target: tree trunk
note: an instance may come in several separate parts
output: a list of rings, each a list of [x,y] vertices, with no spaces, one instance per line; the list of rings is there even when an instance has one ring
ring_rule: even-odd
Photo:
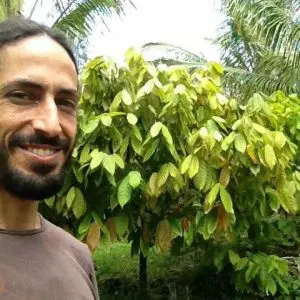
[[[147,270],[147,257],[144,256],[142,252],[143,251],[140,251],[139,264],[139,290],[140,298],[144,300],[147,299],[148,299],[148,293],[147,289],[148,289]]]

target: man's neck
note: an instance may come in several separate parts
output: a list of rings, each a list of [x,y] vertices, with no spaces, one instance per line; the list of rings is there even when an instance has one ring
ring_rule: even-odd
[[[0,229],[9,230],[19,230],[17,231],[37,229],[40,228],[40,219],[38,213],[38,202],[34,201],[26,200],[22,200],[12,195],[11,195],[1,188],[0,189]]]

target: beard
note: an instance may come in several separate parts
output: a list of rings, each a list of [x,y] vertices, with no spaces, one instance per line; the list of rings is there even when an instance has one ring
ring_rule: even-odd
[[[50,139],[40,134],[33,136],[13,136],[10,141],[8,148],[0,147],[0,184],[6,191],[22,200],[29,200],[40,201],[56,194],[62,187],[64,182],[66,166],[70,163],[72,150],[71,144],[68,139],[50,138]],[[57,172],[51,173],[53,166],[44,164],[31,164],[30,167],[32,171],[31,174],[27,174],[16,166],[15,166],[10,158],[9,150],[17,146],[19,147],[28,144],[45,144],[50,145],[64,149],[67,156],[65,163],[60,168]]]

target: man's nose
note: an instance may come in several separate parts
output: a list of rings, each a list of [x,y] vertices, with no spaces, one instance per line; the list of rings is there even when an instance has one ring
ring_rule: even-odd
[[[32,123],[33,127],[34,130],[42,132],[45,135],[49,137],[55,137],[60,135],[62,131],[57,105],[55,101],[56,100],[51,97],[50,97],[43,99],[39,104],[37,108],[37,113],[35,118]]]

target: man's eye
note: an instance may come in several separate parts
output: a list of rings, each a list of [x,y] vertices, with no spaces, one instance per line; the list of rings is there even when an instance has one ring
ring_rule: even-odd
[[[63,100],[59,100],[58,103],[59,105],[67,108],[74,109],[76,108],[76,105],[74,101],[70,99],[61,99]]]
[[[8,97],[8,98],[16,100],[27,101],[31,101],[32,99],[32,97],[26,93],[19,91],[18,92],[14,92],[9,94]]]

